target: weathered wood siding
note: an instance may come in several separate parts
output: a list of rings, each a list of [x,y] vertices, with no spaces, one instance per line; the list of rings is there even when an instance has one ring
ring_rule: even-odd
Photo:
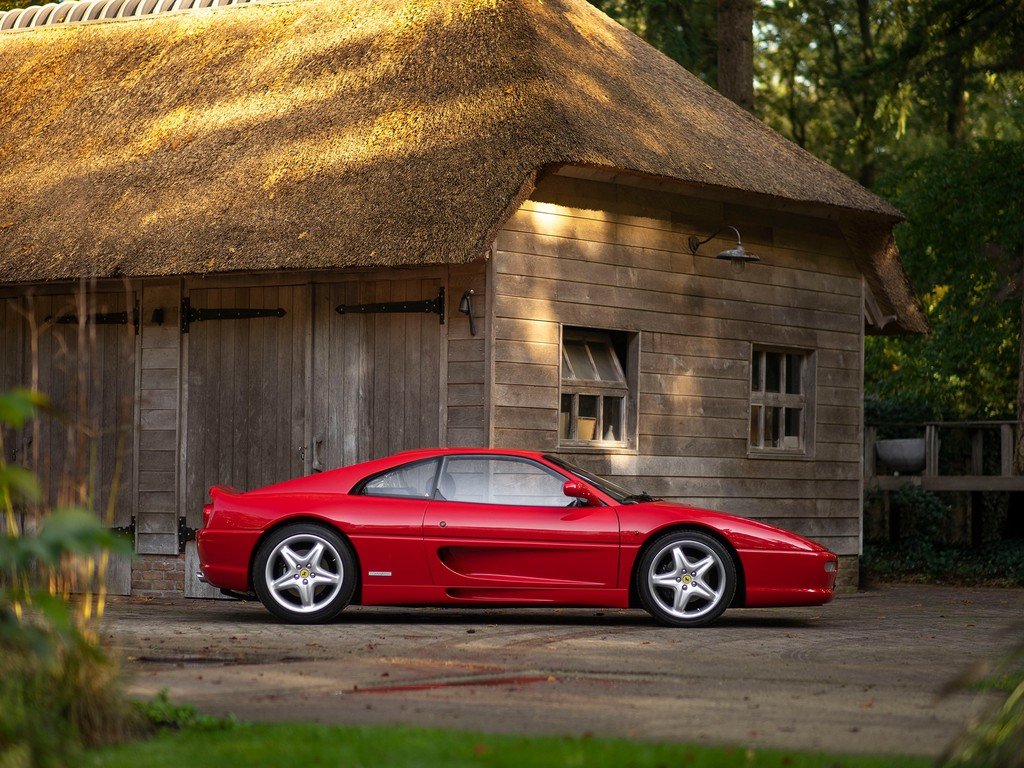
[[[313,332],[313,400],[312,439],[316,444],[317,469],[332,468],[383,456],[402,450],[438,445],[442,438],[442,367],[445,356],[443,327],[435,313],[337,313],[336,306],[394,302],[412,302],[435,298],[444,281],[443,271],[431,270],[391,274],[357,274],[344,281],[317,285]]]
[[[141,352],[137,385],[139,389],[136,443],[138,473],[136,486],[137,534],[137,551],[141,554],[178,554],[178,465],[181,368],[180,359],[182,342],[179,323],[180,281],[170,281],[147,281],[141,284],[140,340]],[[162,313],[162,320],[154,321],[153,312]]]
[[[494,445],[558,451],[559,337],[560,324],[640,333],[639,432],[636,450],[564,451],[567,457],[657,495],[765,520],[819,540],[843,555],[860,552],[861,399],[863,307],[862,278],[837,230],[828,222],[588,180],[550,176],[498,234],[493,256],[493,381],[490,394],[491,439]],[[754,456],[747,452],[752,344],[812,350],[815,364],[814,447],[807,458]],[[762,257],[760,264],[734,265],[712,257],[734,241],[722,236],[702,246],[698,256],[691,255],[686,241],[690,234],[704,235],[727,223],[739,228],[750,251]]]
[[[81,306],[73,293],[47,293],[31,296],[23,306],[26,317],[32,319],[23,332],[27,345],[22,375],[25,383],[46,394],[54,409],[32,425],[26,463],[37,473],[47,502],[55,506],[81,503],[84,498],[110,526],[128,526],[132,517],[133,481],[133,437],[136,337],[132,324],[57,323],[61,316],[128,311],[130,318],[134,303],[134,291],[96,291]],[[108,568],[108,587],[114,594],[127,594],[130,588],[130,564],[127,558],[113,557]]]
[[[199,308],[284,308],[284,317],[199,322],[192,324],[188,335],[185,480],[185,513],[189,526],[200,527],[202,508],[212,484],[229,484],[246,491],[303,474],[307,393],[305,357],[309,330],[308,286],[254,287],[194,289],[189,292],[192,305]]]
[[[459,447],[475,447],[488,445],[487,411],[485,407],[486,393],[488,321],[488,297],[486,291],[486,263],[478,262],[449,269],[448,288],[448,301],[449,311],[447,325],[448,350],[447,371],[446,445]],[[461,299],[467,289],[474,292],[471,301],[477,336],[471,335],[469,319],[458,311]]]

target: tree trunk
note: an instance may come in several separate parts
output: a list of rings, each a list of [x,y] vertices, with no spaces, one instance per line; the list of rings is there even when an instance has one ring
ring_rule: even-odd
[[[1019,346],[1019,359],[1017,405],[1017,426],[1014,450],[1014,475],[1024,475],[1024,250],[1017,255],[1021,262],[1020,284],[1018,288],[1021,300],[1021,334]]]
[[[947,104],[946,109],[946,142],[948,147],[952,149],[963,144],[966,137],[966,124],[968,95],[966,82],[968,65],[967,54],[960,54],[950,65],[948,76]],[[961,27],[949,31],[958,45],[963,33]]]
[[[752,33],[754,5],[753,0],[717,0],[718,77],[717,75],[718,91],[751,113],[754,109],[753,76],[753,38]]]

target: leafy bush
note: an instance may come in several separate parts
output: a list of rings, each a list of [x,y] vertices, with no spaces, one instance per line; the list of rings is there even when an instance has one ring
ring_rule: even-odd
[[[1005,539],[987,542],[980,548],[945,544],[944,530],[950,510],[938,495],[908,483],[891,493],[889,511],[893,524],[890,528],[895,540],[887,542],[866,541],[861,562],[861,574],[865,582],[904,582],[1004,586],[1024,586],[1024,539]],[[865,514],[867,520],[870,507],[878,504],[877,494],[865,494]]]
[[[907,582],[978,586],[1024,587],[1024,540],[1007,540],[1000,542],[992,542],[978,549],[961,546],[945,546],[923,549],[894,544],[866,544],[861,564],[862,579],[866,582]]]
[[[942,538],[943,528],[948,512],[948,507],[939,496],[916,485],[905,483],[892,493],[890,499],[890,514],[897,517],[899,524],[896,534],[905,546],[918,550],[934,549]]]
[[[962,733],[949,747],[940,762],[941,768],[1020,768],[1024,763],[1024,676],[1020,675],[1024,667],[1024,642],[1018,641],[1006,654],[992,662],[978,665],[948,687],[948,692],[992,678],[1016,681],[1003,701],[978,718],[971,721]]]
[[[3,673],[0,677],[0,768],[25,768],[69,765],[81,747],[112,743],[142,732],[145,722],[121,695],[116,667],[101,651],[94,627],[99,608],[86,598],[74,605],[53,586],[82,558],[94,558],[111,551],[130,551],[130,546],[103,528],[97,517],[84,509],[65,509],[29,515],[22,522],[14,504],[36,503],[40,495],[34,476],[24,468],[6,464],[0,444],[0,496],[4,518],[0,547],[0,657],[3,661]],[[0,423],[19,428],[30,418],[43,398],[32,392],[17,391],[0,395]]]
[[[181,730],[187,728],[205,730],[223,730],[233,727],[237,722],[233,716],[219,718],[199,713],[194,706],[187,704],[175,704],[170,701],[167,689],[162,689],[151,701],[134,702],[140,712],[154,727],[172,730]]]
[[[911,393],[907,394],[902,393],[885,399],[871,395],[866,395],[864,401],[864,424],[871,426],[879,426],[876,439],[895,439],[923,437],[924,431],[921,425],[925,422],[939,420],[940,414],[934,404],[926,398]]]

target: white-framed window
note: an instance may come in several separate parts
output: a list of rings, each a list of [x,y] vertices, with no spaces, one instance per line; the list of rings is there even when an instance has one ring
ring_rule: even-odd
[[[560,445],[587,447],[629,447],[635,429],[637,335],[621,332],[565,327],[562,333],[561,358],[561,387],[558,432]]]
[[[765,348],[754,346],[752,350],[749,434],[749,448],[752,453],[781,453],[805,455],[809,454],[813,439],[813,406],[814,376],[813,353],[803,350],[792,350]]]

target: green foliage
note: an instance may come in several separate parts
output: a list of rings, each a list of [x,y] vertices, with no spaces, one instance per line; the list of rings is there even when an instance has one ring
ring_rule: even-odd
[[[897,229],[897,237],[906,268],[923,301],[934,332],[925,337],[870,337],[866,342],[865,390],[883,401],[931,402],[944,419],[1005,418],[1015,412],[1020,324],[1020,287],[1024,240],[1024,141],[1016,142],[984,142],[947,151],[913,164],[903,177],[891,180],[895,199],[909,219]]]
[[[899,540],[891,543],[866,542],[861,562],[861,574],[865,582],[906,582],[987,586],[1024,587],[1024,540],[1008,539],[988,542],[983,547],[956,546],[943,543],[949,508],[938,495],[908,483],[890,494],[890,514],[897,523]],[[865,507],[875,503],[877,499],[865,498]]]
[[[913,549],[922,550],[934,549],[941,537],[944,523],[949,507],[935,494],[916,485],[906,483],[891,494],[890,503],[893,513],[898,515],[901,522],[900,543]]]
[[[876,439],[893,439],[923,437],[923,430],[920,425],[925,422],[938,420],[941,415],[935,403],[916,392],[901,391],[894,392],[890,399],[882,399],[875,395],[866,395],[864,401],[864,424],[869,425],[886,425],[879,428],[876,435]]]
[[[1004,701],[970,723],[963,733],[955,740],[940,761],[940,768],[1019,768],[1024,762],[1024,674],[1020,674],[1024,666],[1024,641],[1018,640],[1008,653],[994,663],[981,665],[959,681],[957,687],[974,682],[993,679],[1007,681],[1016,680]]]
[[[813,0],[765,0],[756,7],[755,63],[759,113],[773,127],[866,185],[873,187],[880,174],[970,138],[1021,139],[1024,114],[1024,60],[1019,55],[1024,26],[1024,2],[979,3],[968,0],[896,0],[889,2],[846,0],[824,3]]]
[[[713,85],[717,77],[716,4],[713,0],[591,0],[592,4],[599,8],[696,75]]]
[[[65,597],[54,593],[49,581],[66,567],[72,556],[95,555],[103,551],[130,551],[130,546],[104,529],[97,517],[82,509],[62,509],[29,521],[30,532],[20,528],[13,500],[38,500],[36,479],[23,468],[0,462],[0,496],[4,501],[4,531],[0,539],[0,654],[4,672],[0,679],[0,767],[67,766],[83,746],[107,743],[139,733],[142,721],[121,696],[116,667],[104,656],[90,630],[82,625]],[[0,395],[0,423],[23,426],[43,402],[38,395],[23,390]]]
[[[904,582],[975,586],[1024,587],[1024,540],[1006,540],[986,544],[979,548],[959,546],[910,547],[900,544],[865,544],[861,565],[862,578],[867,582]]]
[[[235,727],[237,723],[234,717],[220,718],[200,713],[195,707],[189,704],[176,704],[170,701],[167,689],[161,689],[153,699],[146,701],[134,702],[139,711],[155,728],[177,730],[187,729],[200,730],[223,730]]]

